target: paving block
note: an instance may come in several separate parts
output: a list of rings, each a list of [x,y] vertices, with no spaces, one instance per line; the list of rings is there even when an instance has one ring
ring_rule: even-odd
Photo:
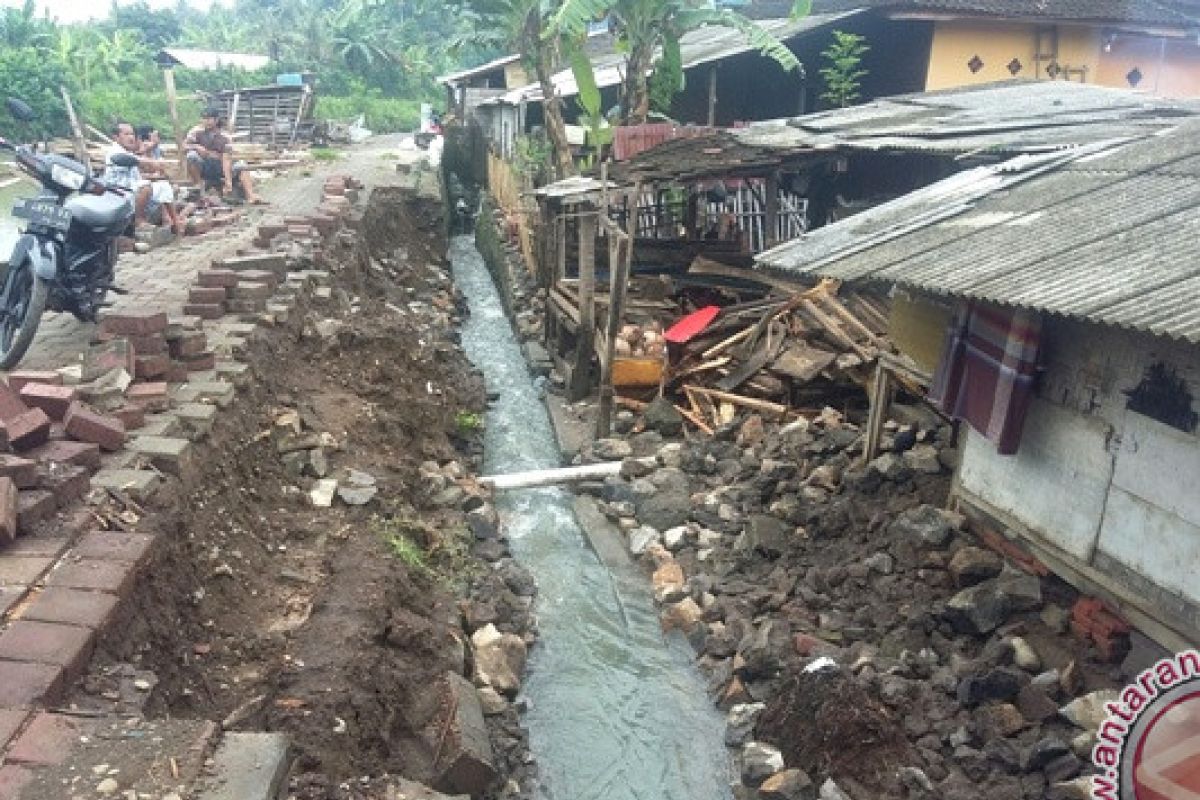
[[[71,539],[65,536],[57,535],[45,535],[41,536],[26,536],[20,537],[3,551],[3,556],[22,557],[37,557],[47,559],[47,566],[63,554],[71,543]]]
[[[0,477],[0,547],[8,544],[16,538],[18,531],[18,491],[16,485],[10,478]]]
[[[216,359],[215,353],[211,352],[207,352],[198,355],[185,357],[181,359],[179,363],[190,373],[215,369]]]
[[[129,588],[137,567],[130,563],[117,561],[93,559],[82,559],[78,560],[65,560],[46,576],[45,582],[47,586],[103,591],[120,596]]]
[[[289,737],[281,733],[250,733],[228,732],[214,754],[209,778],[197,796],[198,800],[274,800],[281,796],[290,770],[292,758]]]
[[[224,269],[236,271],[253,270],[265,270],[282,274],[286,269],[286,256],[282,254],[266,253],[220,259],[213,262],[212,267],[219,269]]]
[[[65,668],[68,681],[81,674],[91,655],[96,634],[93,630],[69,625],[30,621],[20,619],[11,623],[0,635],[0,660],[22,661],[54,665]]]
[[[178,419],[185,430],[202,435],[207,435],[213,427],[217,414],[217,409],[215,405],[200,403],[182,403],[170,412]]]
[[[62,421],[71,404],[76,399],[77,390],[71,387],[30,382],[23,385],[20,391],[20,396],[22,400],[28,407],[42,410],[51,420]]]
[[[244,286],[250,283],[261,283],[269,285],[273,289],[277,288],[282,280],[281,274],[277,272],[265,270],[245,270],[239,273],[239,286]]]
[[[212,350],[219,358],[223,356],[244,357],[247,352],[247,340],[241,336],[227,335],[214,338],[211,343]]]
[[[35,714],[24,731],[13,743],[6,757],[9,763],[31,765],[57,765],[65,762],[88,727],[81,718],[41,711]]]
[[[140,356],[159,355],[167,352],[167,341],[165,337],[165,333],[160,333],[149,336],[135,337],[128,337],[128,340],[133,348],[136,356]]]
[[[117,596],[103,592],[57,587],[47,587],[34,595],[31,601],[22,612],[21,618],[27,620],[72,625],[98,631],[104,630],[111,621],[113,613],[121,600]]]
[[[169,409],[171,404],[168,383],[163,381],[133,384],[126,392],[126,398],[130,403],[139,407],[148,412],[160,412]]]
[[[15,418],[28,411],[28,407],[20,398],[18,389],[13,389],[11,385],[0,382],[0,423]]]
[[[164,335],[169,339],[183,332],[188,331],[201,330],[204,326],[204,322],[200,317],[189,315],[177,315],[169,318],[169,323],[168,328]]]
[[[38,525],[51,518],[57,512],[59,505],[55,492],[50,490],[37,489],[19,491],[17,499],[17,523],[19,533],[26,535],[32,533]]]
[[[61,696],[64,685],[64,669],[56,665],[28,662],[0,661],[0,708],[17,708],[28,707],[40,702],[56,702]]]
[[[180,359],[200,355],[207,351],[207,335],[202,331],[189,331],[171,340],[169,348],[170,356],[174,359]]]
[[[2,752],[9,741],[11,741],[17,732],[25,722],[29,713],[24,709],[6,709],[0,708],[0,752]],[[0,798],[5,796],[0,792]]]
[[[133,499],[139,501],[147,499],[158,489],[162,482],[162,478],[160,474],[152,470],[148,470],[121,468],[104,468],[92,476],[92,485],[96,487],[127,494]]]
[[[112,416],[121,421],[127,431],[140,429],[145,423],[146,413],[144,409],[138,406],[130,404],[117,409],[111,412]]]
[[[228,309],[231,314],[241,315],[242,319],[253,318],[251,315],[256,315],[266,310],[266,299],[235,299],[228,302]]]
[[[101,455],[99,446],[95,443],[64,440],[53,440],[27,453],[28,458],[43,463],[62,463],[87,468],[93,471],[100,468],[101,462]],[[29,485],[23,486],[18,485],[18,488],[29,488]]]
[[[139,431],[139,436],[147,436],[166,437],[175,436],[182,433],[183,427],[175,414],[169,412],[147,416],[145,425]]]
[[[190,466],[192,447],[188,440],[180,438],[138,435],[127,444],[130,450],[147,457],[154,467],[165,473],[177,476],[182,475]]]
[[[18,489],[33,488],[37,483],[37,476],[36,472],[37,462],[31,458],[5,454],[0,454],[0,477],[5,477],[11,479]]]
[[[228,288],[236,285],[239,280],[239,273],[233,270],[219,269],[201,270],[196,277],[196,282],[197,286],[205,288]]]
[[[99,329],[104,333],[120,336],[144,336],[164,332],[168,325],[168,318],[166,312],[148,312],[144,313],[126,313],[105,315]]]
[[[249,365],[234,361],[217,359],[214,368],[217,375],[221,380],[230,382],[239,387],[246,385],[253,377]]]
[[[11,371],[7,376],[7,382],[12,391],[19,393],[25,384],[32,383],[37,383],[49,385],[63,385],[64,381],[63,376],[59,373],[54,371],[28,370]]]
[[[228,407],[234,400],[236,396],[236,390],[232,384],[221,381],[209,381],[207,382],[190,382],[182,385],[175,390],[174,397],[179,403],[202,402],[211,402],[222,408]]]
[[[168,353],[164,352],[156,355],[138,355],[135,360],[135,377],[142,380],[150,380],[159,379],[168,372],[171,366],[171,360]]]
[[[213,320],[220,319],[225,313],[225,307],[224,303],[218,304],[207,304],[189,303],[184,306],[185,313],[199,317],[206,320]]]
[[[65,422],[67,434],[76,440],[98,444],[102,450],[111,452],[121,449],[127,439],[124,426],[119,419],[101,414],[77,401],[68,412]]]
[[[188,303],[208,305],[209,304],[223,304],[227,298],[227,288],[222,286],[210,287],[197,286],[189,289],[188,299]]]
[[[55,495],[58,507],[64,507],[74,500],[81,498],[86,495],[90,487],[90,475],[95,469],[61,462],[50,462],[39,465],[39,487]]]
[[[8,553],[10,548],[6,548],[0,555],[0,586],[11,587],[26,587],[38,580],[42,575],[57,559],[56,557],[47,557],[39,555],[17,555]]]
[[[24,596],[26,592],[25,588],[21,587],[10,587],[0,586],[0,618],[3,618]]]
[[[1,423],[5,436],[10,447],[17,452],[23,452],[38,447],[49,440],[51,429],[51,420],[42,409],[30,409]]]
[[[126,562],[141,565],[148,557],[156,540],[153,535],[114,531],[95,531],[85,534],[72,550],[73,555],[85,558]]]

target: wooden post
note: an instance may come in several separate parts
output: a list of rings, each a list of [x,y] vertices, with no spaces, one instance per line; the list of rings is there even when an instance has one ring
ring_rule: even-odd
[[[165,67],[163,71],[164,81],[171,119],[175,137],[181,181],[188,177],[184,132],[181,127],[178,110],[176,89],[172,67]]]
[[[779,200],[780,178],[779,173],[773,171],[767,177],[765,184],[765,217],[764,246],[768,248],[779,242]]]
[[[578,292],[580,319],[576,337],[576,349],[571,373],[570,400],[575,403],[589,395],[591,387],[590,370],[594,350],[595,328],[595,245],[598,222],[595,216],[583,215],[577,217],[578,243]]]
[[[621,329],[635,240],[633,222],[635,214],[627,214],[626,224],[627,228],[623,235],[614,232],[613,238],[615,253],[610,265],[611,281],[608,314],[604,344],[606,352],[601,360],[602,373],[597,420],[597,438],[604,438],[610,434],[615,391],[613,384],[613,364],[615,357],[615,341]],[[633,198],[640,197],[642,185],[638,184],[634,187]]]
[[[90,173],[90,161],[84,136],[69,93],[65,86],[59,86],[72,129],[73,137],[73,144],[76,160],[88,168]]]
[[[863,458],[865,464],[869,463],[877,457],[890,402],[892,376],[882,362],[877,362],[871,391],[869,415],[867,425],[867,440]]]
[[[708,78],[708,106],[707,125],[710,127],[715,127],[716,119],[716,108],[718,100],[717,95],[717,65],[714,63],[710,68]]]
[[[240,102],[240,91],[235,91],[233,99],[231,103],[231,109],[228,122],[228,132],[231,137],[235,134]]]

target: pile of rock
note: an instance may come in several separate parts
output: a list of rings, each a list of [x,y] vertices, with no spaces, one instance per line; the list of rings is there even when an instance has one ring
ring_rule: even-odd
[[[718,430],[716,436],[668,443],[656,429],[593,444],[593,458],[629,457],[622,476],[582,487],[627,532],[629,549],[647,565],[666,628],[683,632],[710,678],[715,701],[729,714],[729,742],[741,766],[740,797],[1068,798],[1085,796],[1089,754],[1100,719],[1078,709],[1098,707],[1085,690],[1110,685],[1110,669],[1067,633],[1068,611],[1045,597],[1042,578],[1016,569],[965,531],[962,516],[942,509],[954,456],[947,430],[913,413],[889,424],[882,456],[862,465],[863,434],[834,410],[827,409],[815,418],[775,426],[752,414]],[[795,678],[814,672],[839,678],[804,683],[805,706],[796,699]],[[803,735],[819,725],[823,736]],[[656,467],[638,458],[654,455]],[[1054,597],[1069,597],[1060,584]]]

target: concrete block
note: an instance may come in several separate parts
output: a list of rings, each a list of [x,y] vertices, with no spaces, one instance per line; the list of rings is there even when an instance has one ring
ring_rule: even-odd
[[[0,477],[10,478],[18,489],[33,488],[37,483],[37,476],[36,471],[37,463],[34,459],[11,455],[0,455]]]
[[[224,304],[205,304],[189,303],[184,305],[184,310],[186,314],[193,315],[206,320],[214,320],[219,319],[225,314],[225,308]]]
[[[61,697],[64,686],[64,671],[62,667],[55,665],[25,662],[0,661],[0,708],[15,708],[30,707],[40,702],[51,703],[57,702]]]
[[[38,525],[53,517],[59,508],[59,504],[54,491],[48,489],[20,490],[17,499],[17,521],[19,533],[23,535],[32,533]]]
[[[496,779],[498,774],[494,765],[494,757],[477,691],[470,681],[457,673],[446,672],[439,689],[447,697],[442,707],[455,716],[438,727],[445,729],[445,737],[440,749],[441,755],[435,767],[438,776],[433,788],[443,791],[457,792],[478,796],[482,795]]]
[[[93,486],[127,494],[135,500],[144,500],[151,496],[163,481],[161,477],[156,471],[119,468],[104,468],[91,477]]]
[[[188,440],[180,438],[139,435],[127,443],[130,450],[148,458],[154,467],[165,473],[177,476],[182,475],[190,466],[192,447]]]
[[[280,733],[243,733],[231,732],[225,734],[213,757],[211,776],[197,794],[197,800],[277,800],[285,787],[292,760],[289,737]]]

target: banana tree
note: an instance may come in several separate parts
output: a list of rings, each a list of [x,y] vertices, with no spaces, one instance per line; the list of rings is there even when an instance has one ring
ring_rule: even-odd
[[[711,0],[566,0],[551,19],[551,28],[567,39],[577,41],[583,38],[590,23],[607,16],[611,19],[619,44],[626,54],[626,67],[620,91],[621,122],[627,125],[644,124],[651,106],[650,77],[658,66],[669,70],[659,82],[666,85],[668,94],[673,94],[682,88],[681,38],[690,31],[706,26],[728,27],[738,30],[747,42],[788,71],[801,71],[801,65],[793,53],[774,36],[751,20],[728,9],[717,9]],[[793,13],[800,15],[808,12],[808,0],[798,0]]]
[[[543,111],[546,134],[553,150],[555,173],[560,179],[576,173],[565,128],[562,99],[551,80],[561,58],[561,39],[549,24],[557,8],[557,0],[465,0],[465,13],[470,16],[472,34],[457,38],[453,44],[460,48],[466,44],[487,47],[519,50],[526,67],[535,75],[543,94]]]

